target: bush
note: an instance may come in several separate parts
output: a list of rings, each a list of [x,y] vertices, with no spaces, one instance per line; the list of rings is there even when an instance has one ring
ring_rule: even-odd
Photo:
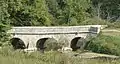
[[[100,53],[111,54],[116,55],[120,55],[120,42],[119,44],[120,40],[120,37],[118,36],[111,36],[101,35],[99,36],[91,41],[90,40],[89,44],[86,49],[90,50],[94,52]]]
[[[62,43],[58,43],[56,40],[51,38],[52,39],[48,39],[45,43],[44,46],[47,48],[44,50],[48,51],[52,50],[55,51],[61,48],[62,48]]]

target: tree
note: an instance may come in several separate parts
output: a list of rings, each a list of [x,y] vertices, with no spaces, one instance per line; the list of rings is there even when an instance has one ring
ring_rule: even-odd
[[[7,3],[9,3],[3,0],[1,0],[0,3],[0,42],[5,42],[8,38],[6,37],[8,36],[7,31],[8,30],[10,25],[10,21],[9,16],[10,16],[7,11],[8,6]],[[1,46],[1,43],[0,44]]]
[[[98,8],[100,6],[99,10],[101,10],[101,13],[99,14],[102,19],[106,19],[110,21],[113,21],[117,19],[118,17],[119,19],[120,14],[119,3],[120,5],[120,0],[91,0],[94,8]],[[99,6],[99,4],[100,4],[100,5]]]
[[[79,24],[89,16],[87,12],[85,12],[89,9],[90,5],[90,0],[83,0],[85,1],[81,0],[45,0],[47,1],[47,5],[48,5],[50,11],[49,11],[57,21],[55,21],[61,25],[65,25],[63,24],[68,25],[75,25]]]
[[[35,26],[38,25],[36,26],[40,25],[38,26],[43,25],[47,25],[45,26],[53,24],[52,23],[52,17],[48,12],[48,8],[47,8],[45,0],[9,0],[8,7],[9,7],[8,10],[10,15],[10,19],[12,20],[11,24],[15,26]]]

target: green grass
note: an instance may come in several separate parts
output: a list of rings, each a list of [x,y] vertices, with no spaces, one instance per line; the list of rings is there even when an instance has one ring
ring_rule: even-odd
[[[114,60],[100,59],[82,59],[78,57],[72,57],[65,54],[60,53],[56,51],[53,51],[45,52],[45,54],[42,54],[38,52],[29,53],[25,53],[18,51],[20,50],[16,51],[15,51],[10,48],[9,49],[7,48],[3,48],[5,49],[1,49],[0,52],[0,64],[118,64],[120,61],[120,60]]]

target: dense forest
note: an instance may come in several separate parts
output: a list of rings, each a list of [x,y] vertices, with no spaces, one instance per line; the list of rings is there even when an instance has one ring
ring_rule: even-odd
[[[63,26],[71,25],[69,26],[75,25],[79,25],[96,24],[106,24],[110,26],[112,26],[119,27],[120,23],[120,0],[0,0],[0,41],[4,41],[5,38],[6,40],[6,31],[12,26],[62,26],[65,25]]]

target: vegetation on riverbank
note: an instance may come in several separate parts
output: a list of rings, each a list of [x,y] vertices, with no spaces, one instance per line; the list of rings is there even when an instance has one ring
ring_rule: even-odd
[[[116,36],[104,35],[102,34],[100,35],[96,38],[89,42],[88,47],[87,45],[87,49],[93,51],[93,52],[102,53],[109,54],[116,55],[120,56],[120,42],[119,44],[120,40],[120,36]]]
[[[16,51],[12,50],[11,48],[7,49],[9,48],[5,48],[2,50],[0,50],[0,64],[29,64],[27,63],[32,64],[118,64],[120,61],[120,60],[116,60],[102,59],[82,59],[79,57],[72,57],[65,54],[62,54],[58,52],[54,51],[45,52],[45,54],[42,54],[38,52],[34,52],[30,54],[31,53],[25,53],[18,51],[20,50]]]

